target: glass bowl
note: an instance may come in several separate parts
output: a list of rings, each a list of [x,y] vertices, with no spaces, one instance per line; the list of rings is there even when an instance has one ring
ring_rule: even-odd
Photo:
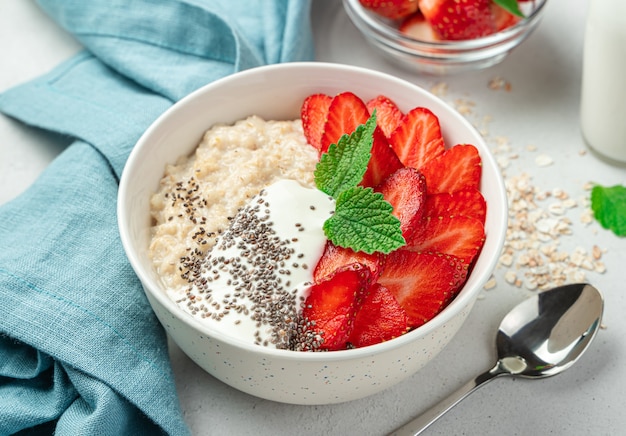
[[[440,41],[434,42],[416,39],[403,34],[398,30],[401,20],[391,20],[380,16],[362,7],[358,0],[343,0],[343,4],[349,18],[370,44],[396,63],[413,71],[439,75],[450,74],[487,68],[499,63],[517,46],[530,35],[540,22],[545,8],[546,0],[533,0],[520,3],[520,8],[526,17],[513,26],[488,36],[470,40],[448,41]]]

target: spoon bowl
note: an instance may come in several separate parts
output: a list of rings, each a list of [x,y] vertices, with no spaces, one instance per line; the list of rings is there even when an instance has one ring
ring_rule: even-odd
[[[603,300],[597,289],[587,284],[575,284],[559,287],[547,292],[538,293],[535,297],[527,299],[514,308],[502,321],[496,339],[499,361],[510,374],[528,378],[538,378],[556,375],[574,364],[591,342],[600,324],[603,307]]]
[[[560,373],[575,363],[588,347],[600,327],[603,310],[603,297],[597,289],[589,284],[579,283],[559,287],[538,293],[517,305],[503,318],[496,336],[496,343],[498,359],[494,367],[480,375],[460,388],[451,395],[393,433],[395,435],[415,435],[419,434],[455,405],[479,387],[491,380],[502,375],[516,376],[534,379],[552,376]]]

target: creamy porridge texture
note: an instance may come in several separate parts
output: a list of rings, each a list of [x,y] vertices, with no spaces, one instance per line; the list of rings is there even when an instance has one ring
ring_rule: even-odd
[[[154,222],[150,251],[156,271],[162,279],[172,299],[177,300],[184,296],[189,285],[198,273],[199,262],[214,245],[219,234],[228,228],[230,222],[244,205],[264,188],[281,179],[293,179],[305,186],[314,186],[313,174],[318,158],[316,150],[306,144],[300,120],[286,121],[266,121],[255,115],[231,125],[216,125],[206,132],[201,143],[193,155],[182,159],[175,165],[168,165],[158,191],[151,197],[151,211]]]

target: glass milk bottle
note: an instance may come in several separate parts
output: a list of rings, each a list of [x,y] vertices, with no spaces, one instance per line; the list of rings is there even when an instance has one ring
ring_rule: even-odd
[[[626,0],[590,0],[585,37],[584,51],[581,105],[581,127],[583,136],[589,147],[608,160],[626,165]]]

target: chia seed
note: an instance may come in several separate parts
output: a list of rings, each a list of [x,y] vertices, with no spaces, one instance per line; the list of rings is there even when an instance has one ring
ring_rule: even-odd
[[[236,216],[231,219],[230,231],[222,233],[213,250],[206,256],[189,256],[183,264],[190,283],[187,289],[188,304],[191,311],[198,311],[199,303],[193,299],[195,292],[205,295],[204,307],[209,306],[213,318],[219,321],[231,310],[250,319],[255,322],[254,343],[264,346],[272,345],[281,349],[304,349],[303,338],[309,337],[308,343],[319,342],[319,338],[309,332],[304,332],[297,315],[299,302],[296,301],[296,290],[291,288],[291,282],[285,278],[292,273],[284,267],[295,252],[291,240],[278,238],[273,222],[269,220],[269,215],[259,215],[259,208],[253,205],[243,207]],[[235,288],[235,292],[225,294],[219,297],[219,302],[214,300],[211,282],[218,279],[222,274],[227,283]],[[270,208],[269,201],[263,198],[267,193],[262,190],[258,203]],[[226,250],[237,245],[237,255],[232,257]],[[262,339],[261,331],[269,331],[269,341]],[[205,232],[197,232],[196,237],[203,237]],[[299,267],[297,263],[290,262],[295,267]]]

